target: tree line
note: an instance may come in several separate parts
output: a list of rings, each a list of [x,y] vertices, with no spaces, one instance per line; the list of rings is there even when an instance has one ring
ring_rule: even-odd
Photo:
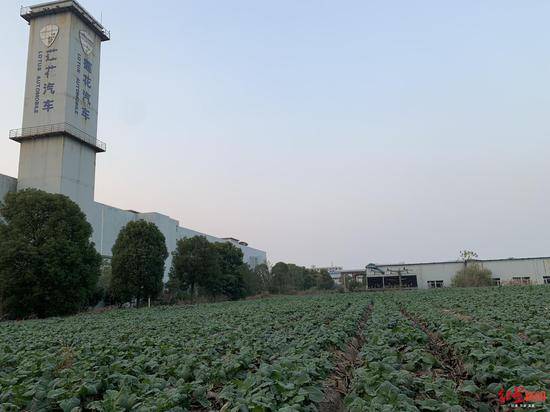
[[[335,285],[327,272],[279,262],[271,268],[265,263],[252,268],[244,263],[242,250],[229,242],[210,242],[203,236],[180,239],[173,253],[168,282],[164,284],[165,261],[169,256],[164,235],[154,223],[139,220],[130,222],[121,229],[112,250],[112,259],[102,259],[91,240],[92,228],[78,205],[64,195],[47,193],[36,189],[28,189],[14,193],[8,193],[4,203],[0,205],[0,317],[25,318],[30,316],[43,317],[71,314],[102,301],[112,305],[133,302],[138,307],[150,299],[166,298],[170,301],[204,299],[238,299],[263,293],[291,293],[311,289],[330,289]]]
[[[168,282],[163,286],[162,281],[166,251],[163,235],[155,225],[141,220],[128,223],[121,231],[113,248],[111,265],[104,268],[104,274],[100,280],[103,287],[103,299],[111,303],[120,303],[135,300],[138,306],[145,298],[157,298],[162,292],[165,299],[171,302],[201,298],[208,300],[217,299],[226,299],[235,300],[264,293],[279,294],[293,293],[310,289],[330,289],[334,287],[334,283],[327,271],[320,271],[282,262],[277,263],[271,269],[264,263],[252,268],[244,262],[242,250],[229,242],[209,242],[203,235],[178,240],[172,258]]]

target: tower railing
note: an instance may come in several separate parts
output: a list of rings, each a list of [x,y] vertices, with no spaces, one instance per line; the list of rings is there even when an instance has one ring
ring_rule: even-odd
[[[32,6],[20,6],[20,13],[21,17],[29,22],[33,18],[54,13],[60,13],[66,11],[73,11],[82,19],[91,26],[91,27],[100,37],[102,41],[110,40],[110,31],[104,28],[102,24],[95,19],[90,13],[75,0],[67,0],[65,1],[60,0],[39,4]]]
[[[57,123],[55,124],[43,125],[39,126],[22,128],[18,129],[13,129],[9,131],[9,139],[19,142],[28,139],[57,135],[68,135],[90,146],[99,152],[106,152],[106,144],[100,140],[77,128],[68,123]]]

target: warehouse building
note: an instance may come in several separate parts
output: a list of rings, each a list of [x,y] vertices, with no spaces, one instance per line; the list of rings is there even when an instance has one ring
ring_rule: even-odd
[[[342,269],[331,272],[331,276],[340,284],[346,287],[353,280],[360,283],[366,289],[376,290],[398,288],[401,284],[401,288],[439,288],[451,286],[451,281],[454,275],[466,265],[463,261],[445,261],[441,262],[382,264],[370,264],[361,269]],[[525,285],[550,284],[550,257],[534,257],[530,258],[515,258],[480,260],[482,259],[469,260],[468,264],[476,263],[492,271],[493,285]]]
[[[30,26],[24,106],[22,128],[11,130],[9,137],[20,144],[18,179],[0,174],[0,200],[4,199],[6,193],[27,188],[34,188],[67,195],[80,206],[93,228],[93,240],[99,253],[108,257],[121,228],[129,222],[142,219],[156,224],[165,236],[169,252],[175,250],[177,240],[198,235],[204,236],[211,242],[230,242],[243,251],[245,263],[253,267],[266,261],[266,253],[234,238],[220,238],[182,227],[177,220],[160,213],[142,213],[132,210],[123,210],[96,202],[94,197],[96,154],[106,152],[106,144],[97,139],[100,51],[102,42],[110,40],[110,33],[75,0],[58,0],[21,9],[21,16]],[[171,262],[171,254],[166,263],[167,272]]]

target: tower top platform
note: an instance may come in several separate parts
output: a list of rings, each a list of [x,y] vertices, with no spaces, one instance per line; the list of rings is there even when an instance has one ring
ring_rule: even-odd
[[[62,13],[69,11],[74,13],[82,20],[89,25],[92,30],[100,37],[101,41],[105,41],[110,40],[110,32],[75,0],[58,0],[29,6],[21,6],[20,16],[29,23],[34,18],[46,15]]]

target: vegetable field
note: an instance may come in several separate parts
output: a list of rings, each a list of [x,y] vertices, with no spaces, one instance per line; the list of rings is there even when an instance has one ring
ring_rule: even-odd
[[[550,384],[550,288],[541,286],[379,293],[333,294],[310,297],[281,297],[261,300],[147,309],[122,309],[99,314],[86,314],[65,318],[0,323],[0,410],[89,410],[112,411],[136,410],[207,411],[307,411],[340,409],[354,411],[435,411],[494,410],[499,408],[499,393],[520,385],[531,391],[548,391]],[[530,410],[544,410],[549,404],[542,401]]]

